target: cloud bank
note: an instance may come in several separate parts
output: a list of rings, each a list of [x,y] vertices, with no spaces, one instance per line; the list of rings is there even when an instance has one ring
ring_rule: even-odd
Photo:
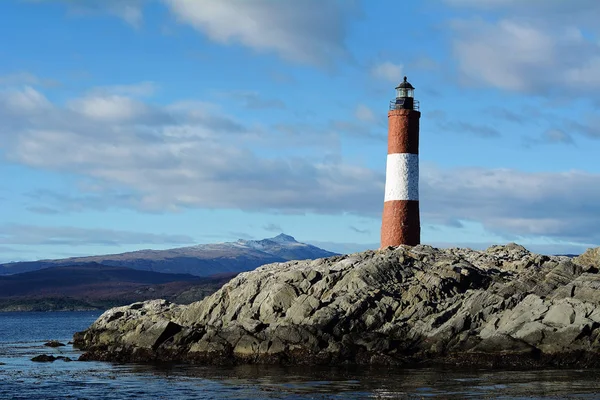
[[[454,56],[465,84],[489,86],[513,92],[547,96],[570,96],[577,97],[588,96],[595,97],[600,86],[600,76],[597,72],[600,68],[600,29],[596,19],[600,12],[600,3],[592,0],[569,1],[555,0],[533,0],[527,1],[505,0],[477,1],[473,0],[444,0],[448,5],[472,11],[472,17],[454,19],[450,23]]]
[[[62,245],[79,246],[99,245],[104,246],[117,246],[134,244],[175,245],[191,244],[195,241],[187,235],[177,235],[146,233],[120,230],[67,227],[54,226],[48,227],[25,225],[13,225],[0,225],[0,245],[49,245],[58,246]]]
[[[54,104],[36,89],[26,87],[20,90],[3,91],[0,97],[0,116],[5,122],[0,130],[3,140],[0,146],[6,158],[12,162],[52,171],[68,171],[82,177],[78,195],[41,190],[29,195],[40,213],[91,209],[128,208],[156,212],[174,211],[186,208],[213,208],[282,213],[352,214],[379,218],[383,199],[384,173],[337,157],[331,159],[316,157],[309,148],[295,156],[267,156],[258,151],[262,145],[261,137],[272,133],[258,130],[221,112],[218,106],[202,103],[154,106],[139,98],[97,90],[66,102],[65,107]],[[541,173],[504,169],[464,168],[443,170],[431,165],[423,165],[421,179],[421,202],[424,222],[459,227],[460,220],[481,222],[489,231],[509,236],[544,236],[564,240],[591,243],[600,242],[600,175],[578,171],[555,173]],[[550,140],[565,140],[562,136],[550,133]],[[98,105],[90,109],[88,103]]]

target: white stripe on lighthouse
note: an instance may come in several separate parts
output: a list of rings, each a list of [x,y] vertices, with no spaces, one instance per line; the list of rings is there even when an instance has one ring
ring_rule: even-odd
[[[419,200],[419,169],[418,154],[401,153],[387,154],[385,194],[385,201],[404,200]]]

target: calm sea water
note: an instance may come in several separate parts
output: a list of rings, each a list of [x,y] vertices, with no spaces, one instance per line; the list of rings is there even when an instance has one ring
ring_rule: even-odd
[[[64,355],[76,360],[79,355],[70,345],[55,349],[42,346],[47,340],[59,340],[66,344],[71,338],[73,332],[85,329],[99,316],[100,312],[62,312],[58,313],[0,313],[0,369],[0,399],[265,399],[281,398],[292,399],[323,399],[454,398],[550,399],[561,398],[575,398],[592,399],[600,398],[600,370],[493,371],[485,370],[370,368],[297,368],[253,366],[220,368],[214,367],[123,365],[94,362],[67,362],[60,360],[50,363],[35,363],[29,359],[40,354]]]

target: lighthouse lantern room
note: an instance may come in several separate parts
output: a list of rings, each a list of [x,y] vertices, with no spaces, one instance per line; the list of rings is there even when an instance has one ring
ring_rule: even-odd
[[[419,110],[419,102],[414,99],[414,92],[415,88],[407,81],[407,77],[405,75],[404,81],[399,84],[396,88],[396,98],[390,102],[390,110],[398,109]]]

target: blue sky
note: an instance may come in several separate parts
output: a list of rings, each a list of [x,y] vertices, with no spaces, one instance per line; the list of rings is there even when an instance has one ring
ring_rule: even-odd
[[[422,242],[435,245],[483,248],[493,243],[518,242],[533,250],[547,253],[576,252],[600,244],[600,31],[596,21],[600,8],[598,0],[430,0],[417,2],[330,0],[5,0],[0,3],[0,122],[0,262],[119,252],[273,236],[282,232],[335,251],[355,251],[378,246],[384,184],[388,103],[402,77],[407,74],[421,103],[421,198]]]

